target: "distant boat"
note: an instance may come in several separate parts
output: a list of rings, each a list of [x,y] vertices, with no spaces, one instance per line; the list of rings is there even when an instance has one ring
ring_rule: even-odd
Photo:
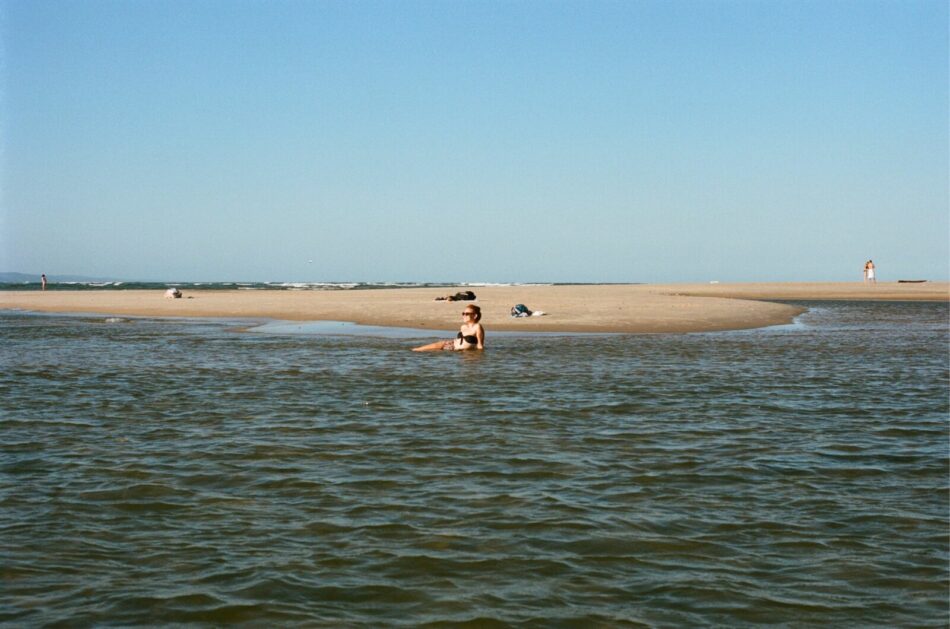
[[[929,280],[898,280],[898,283],[924,283],[928,281]]]

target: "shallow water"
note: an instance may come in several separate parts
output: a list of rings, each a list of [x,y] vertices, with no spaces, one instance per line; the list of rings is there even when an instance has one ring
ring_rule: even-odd
[[[429,337],[241,332],[224,323],[0,313],[0,622],[10,626],[246,623],[257,626],[480,626],[565,627],[793,625],[947,626],[949,577],[948,314],[947,304],[821,302],[789,327],[714,334],[526,337],[489,335],[487,352],[418,354],[406,350]]]

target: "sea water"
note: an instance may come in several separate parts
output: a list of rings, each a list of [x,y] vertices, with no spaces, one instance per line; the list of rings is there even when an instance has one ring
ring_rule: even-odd
[[[0,622],[6,626],[207,625],[370,627],[390,626],[555,627],[698,626],[946,626],[948,617],[948,465],[948,308],[946,303],[811,303],[795,325],[749,331],[677,335],[531,336],[493,335],[489,320],[486,352],[418,354],[407,349],[432,339],[430,333],[354,334],[331,330],[248,330],[229,322],[0,313]]]
[[[185,291],[198,290],[206,291],[215,290],[322,291],[391,289],[408,288],[444,288],[504,286],[547,286],[560,285],[556,283],[500,283],[478,282],[360,282],[356,281],[344,282],[319,281],[297,282],[278,281],[266,282],[197,282],[104,280],[100,281],[61,281],[52,275],[45,290],[53,291],[66,290],[70,291],[87,290],[103,291],[138,290],[164,290],[170,287],[176,287]],[[0,291],[38,291],[43,289],[38,276],[34,281],[8,282],[0,282]]]

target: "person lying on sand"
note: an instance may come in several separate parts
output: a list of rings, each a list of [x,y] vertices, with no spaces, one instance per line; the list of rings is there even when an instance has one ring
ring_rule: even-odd
[[[479,323],[481,316],[480,306],[472,305],[467,305],[462,313],[463,321],[456,339],[439,341],[415,348],[412,351],[450,351],[483,350],[485,333],[483,326]]]
[[[463,292],[458,292],[453,295],[442,296],[434,298],[437,301],[466,301],[475,300],[476,298],[475,294],[471,291],[465,291]]]

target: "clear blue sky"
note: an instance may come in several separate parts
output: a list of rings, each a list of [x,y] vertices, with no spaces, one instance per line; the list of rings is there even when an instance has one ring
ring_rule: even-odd
[[[167,280],[561,281],[630,282],[860,279],[864,260],[874,258],[882,279],[947,279],[949,262],[948,7],[946,0],[844,1],[377,1],[5,1],[0,2],[2,42],[0,270]]]

